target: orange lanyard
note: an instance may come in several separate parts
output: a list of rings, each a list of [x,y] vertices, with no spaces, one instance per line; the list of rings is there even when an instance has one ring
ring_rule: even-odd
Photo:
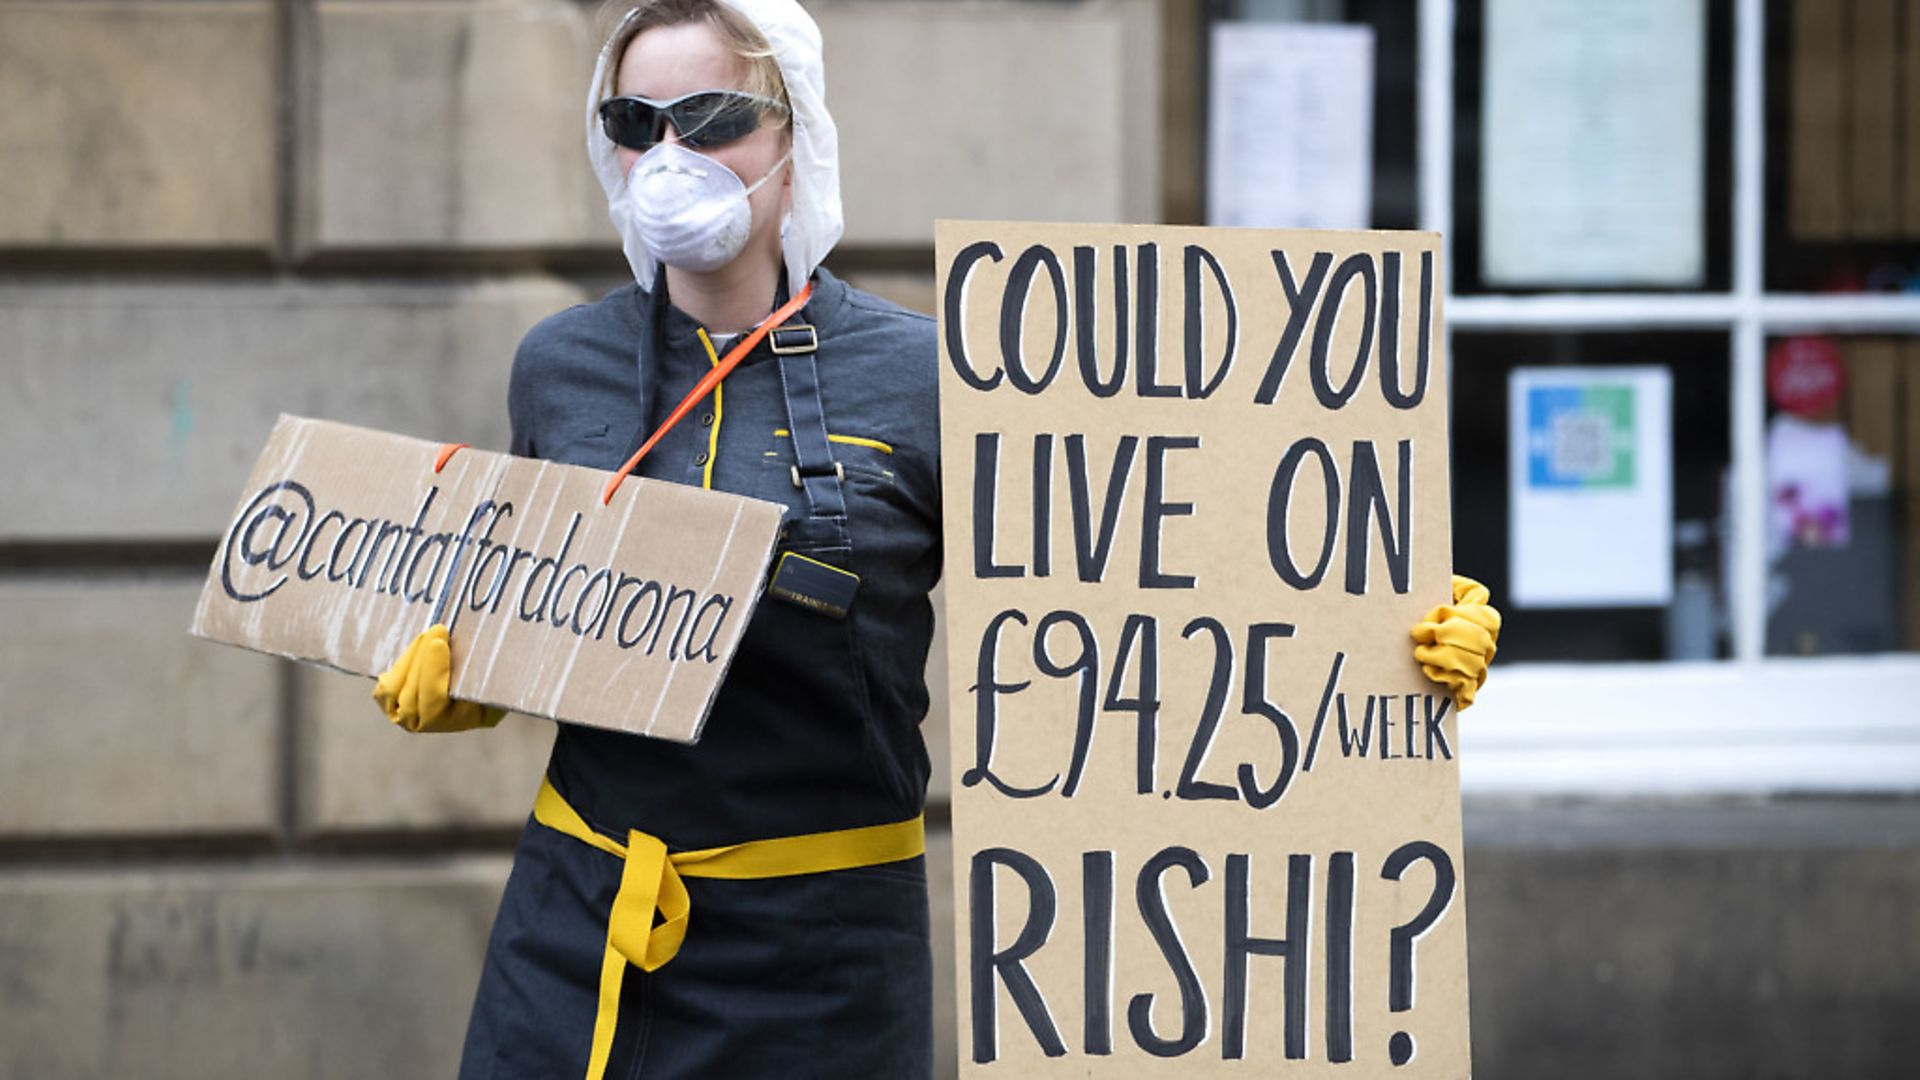
[[[730,349],[710,371],[704,375],[661,425],[610,480],[603,493],[603,505],[607,504],[624,480],[650,451],[692,408],[697,402],[708,395],[768,333],[804,306],[811,294],[812,285],[810,281],[799,293],[764,319]]]

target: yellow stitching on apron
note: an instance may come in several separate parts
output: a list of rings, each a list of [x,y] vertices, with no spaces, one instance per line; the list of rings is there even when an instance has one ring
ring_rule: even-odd
[[[717,459],[717,443],[722,417],[724,383],[715,385],[713,393],[714,403],[714,421],[710,428],[708,454],[703,471],[703,488],[711,489],[714,466]],[[719,363],[719,357],[709,336],[703,328],[697,328],[697,334],[710,360],[710,366],[717,367]]]
[[[894,452],[894,448],[887,443],[877,440],[863,437],[829,434],[828,438],[830,442],[862,446],[878,450],[891,456]],[[783,428],[778,428],[773,433],[776,438],[785,438],[790,437],[790,430]]]

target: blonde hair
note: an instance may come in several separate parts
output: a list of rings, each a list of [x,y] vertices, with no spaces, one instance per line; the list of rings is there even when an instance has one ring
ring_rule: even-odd
[[[738,89],[782,103],[784,110],[769,110],[766,121],[779,129],[791,125],[792,109],[781,70],[771,45],[747,17],[716,0],[609,0],[599,16],[610,34],[617,27],[619,36],[610,43],[616,58],[608,73],[609,85],[599,88],[603,97],[612,94],[618,81],[618,59],[637,35],[649,29],[703,21],[712,27],[725,45],[746,66],[746,78]]]

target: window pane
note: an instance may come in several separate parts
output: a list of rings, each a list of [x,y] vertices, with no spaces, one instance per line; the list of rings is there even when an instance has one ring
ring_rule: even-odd
[[[1454,559],[1458,571],[1487,582],[1507,619],[1500,644],[1503,660],[1635,660],[1720,658],[1729,654],[1725,574],[1729,448],[1729,342],[1725,334],[1688,332],[1556,333],[1461,332],[1453,335]],[[1615,505],[1628,508],[1608,526],[1556,540],[1553,520],[1517,541],[1514,514],[1525,498],[1559,503],[1577,515],[1598,508],[1604,521]],[[1592,386],[1583,411],[1544,414],[1524,399],[1514,409],[1515,372],[1549,386],[1560,371]],[[1626,584],[1591,592],[1580,602],[1515,603],[1516,570],[1578,582],[1583,576]],[[1637,416],[1622,410],[1618,393],[1609,396],[1609,371],[1622,383],[1655,372],[1671,396],[1668,416],[1649,415],[1655,403],[1643,403]],[[1666,496],[1632,522],[1631,486],[1649,484],[1657,472],[1670,478]],[[1549,460],[1515,471],[1512,446],[1541,450],[1541,439],[1559,438],[1542,450]],[[1663,426],[1669,433],[1663,449],[1622,438]],[[1601,555],[1577,552],[1598,537]],[[1645,586],[1651,572],[1659,596],[1649,600]],[[1598,417],[1613,434],[1581,425]],[[1662,545],[1652,558],[1643,553],[1648,542]]]
[[[1767,285],[1772,290],[1805,292],[1920,291],[1920,100],[1920,6],[1898,0],[1775,0],[1767,6]]]
[[[1920,338],[1801,336],[1773,340],[1769,348],[1767,458],[1769,513],[1768,653],[1802,655],[1920,651],[1920,541],[1914,526],[1920,519]]]
[[[1417,159],[1417,98],[1418,16],[1416,0],[1210,0],[1207,6],[1210,19],[1217,23],[1346,25],[1366,28],[1372,37],[1372,86],[1369,218],[1361,226],[1388,229],[1417,229],[1419,221]],[[1299,123],[1300,101],[1273,101],[1266,104],[1269,128],[1273,117],[1287,110],[1290,123]],[[1307,223],[1299,220],[1236,221],[1240,224],[1291,227]],[[1222,138],[1216,116],[1208,138]],[[1217,155],[1211,168],[1221,167]]]
[[[1454,283],[1458,293],[1621,290],[1722,291],[1731,288],[1731,0],[1634,0],[1601,4],[1584,0],[1459,0],[1455,25]]]

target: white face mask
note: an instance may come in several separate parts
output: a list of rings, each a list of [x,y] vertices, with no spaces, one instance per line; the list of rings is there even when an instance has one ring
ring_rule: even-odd
[[[744,248],[753,223],[749,197],[786,164],[791,151],[749,188],[729,167],[675,142],[661,142],[640,157],[627,176],[624,213],[613,215],[624,233],[630,226],[647,252],[660,263],[683,270],[705,272],[719,269],[734,260]]]

